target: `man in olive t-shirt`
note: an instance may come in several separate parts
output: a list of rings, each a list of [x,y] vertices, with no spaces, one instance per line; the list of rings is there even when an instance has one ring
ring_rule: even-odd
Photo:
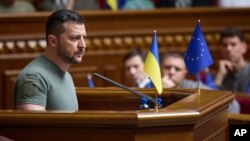
[[[27,65],[22,71],[19,75],[15,84],[14,91],[14,101],[15,109],[24,110],[78,110],[78,104],[75,89],[72,78],[68,71],[69,67],[73,64],[81,63],[86,46],[85,40],[87,35],[86,34],[84,19],[77,13],[71,10],[58,10],[51,14],[48,19],[46,25],[46,35],[47,47],[45,50],[44,54],[40,56]]]
[[[19,75],[18,79],[17,79],[14,91],[14,100],[15,106],[21,104],[32,104],[39,105],[46,108],[46,110],[78,110],[78,104],[74,85],[71,76],[68,72],[63,71],[56,65],[45,56],[41,54],[41,56],[34,60],[28,65],[27,65]]]

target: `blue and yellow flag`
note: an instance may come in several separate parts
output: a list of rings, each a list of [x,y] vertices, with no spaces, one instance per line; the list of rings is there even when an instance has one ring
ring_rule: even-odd
[[[126,0],[106,0],[106,7],[107,9],[111,9],[112,11],[116,11],[122,9],[124,4],[126,3]]]
[[[159,63],[159,58],[158,51],[157,38],[156,31],[154,31],[154,35],[150,49],[150,50],[147,55],[144,66],[144,70],[150,78],[154,85],[159,95],[160,94],[161,94],[163,90],[162,85],[161,75]]]
[[[117,0],[106,0],[107,5],[109,6],[111,10],[116,11],[117,11],[118,7],[117,2]]]

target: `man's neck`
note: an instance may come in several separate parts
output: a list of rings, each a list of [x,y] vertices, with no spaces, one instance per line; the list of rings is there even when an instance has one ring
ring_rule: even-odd
[[[239,70],[245,66],[246,62],[244,59],[244,58],[241,59],[237,61],[233,62],[232,62],[234,66],[235,66],[237,70]]]
[[[54,55],[50,53],[48,52],[50,51],[45,51],[44,55],[57,65],[62,71],[67,71],[71,65],[67,64],[64,62],[63,63],[63,59],[62,61],[59,57],[56,56],[58,55]]]
[[[149,79],[146,75],[144,78],[140,80],[137,84],[137,87],[143,88],[144,87],[151,81]]]

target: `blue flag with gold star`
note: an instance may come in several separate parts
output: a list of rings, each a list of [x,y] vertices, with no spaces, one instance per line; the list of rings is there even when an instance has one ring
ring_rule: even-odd
[[[208,49],[208,48],[207,44],[200,27],[200,22],[198,22],[193,33],[193,35],[190,41],[189,45],[185,54],[184,59],[189,74],[194,75],[206,68],[212,64],[213,64],[213,60]]]

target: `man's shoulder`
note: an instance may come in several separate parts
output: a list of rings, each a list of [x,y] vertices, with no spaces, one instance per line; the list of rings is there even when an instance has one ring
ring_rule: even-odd
[[[198,88],[198,82],[196,81],[185,79],[181,82],[180,87],[183,88]],[[204,84],[205,83],[200,82],[200,88],[207,89],[212,89],[210,88]]]
[[[197,83],[195,81],[186,79],[183,79],[181,82],[179,87],[184,88],[193,88],[197,86]]]
[[[43,74],[44,76],[46,72],[47,74],[46,70],[47,72],[45,64],[41,56],[33,60],[23,68],[23,71],[22,69],[18,76],[18,79],[21,79],[25,77],[38,78],[43,77]]]
[[[47,68],[51,66],[51,63],[49,59],[43,55],[42,55],[40,56],[39,56],[33,60],[24,67],[23,71],[30,71],[30,70],[34,72],[37,71],[46,71],[49,69]]]
[[[245,66],[247,70],[250,70],[250,62],[247,62]]]

